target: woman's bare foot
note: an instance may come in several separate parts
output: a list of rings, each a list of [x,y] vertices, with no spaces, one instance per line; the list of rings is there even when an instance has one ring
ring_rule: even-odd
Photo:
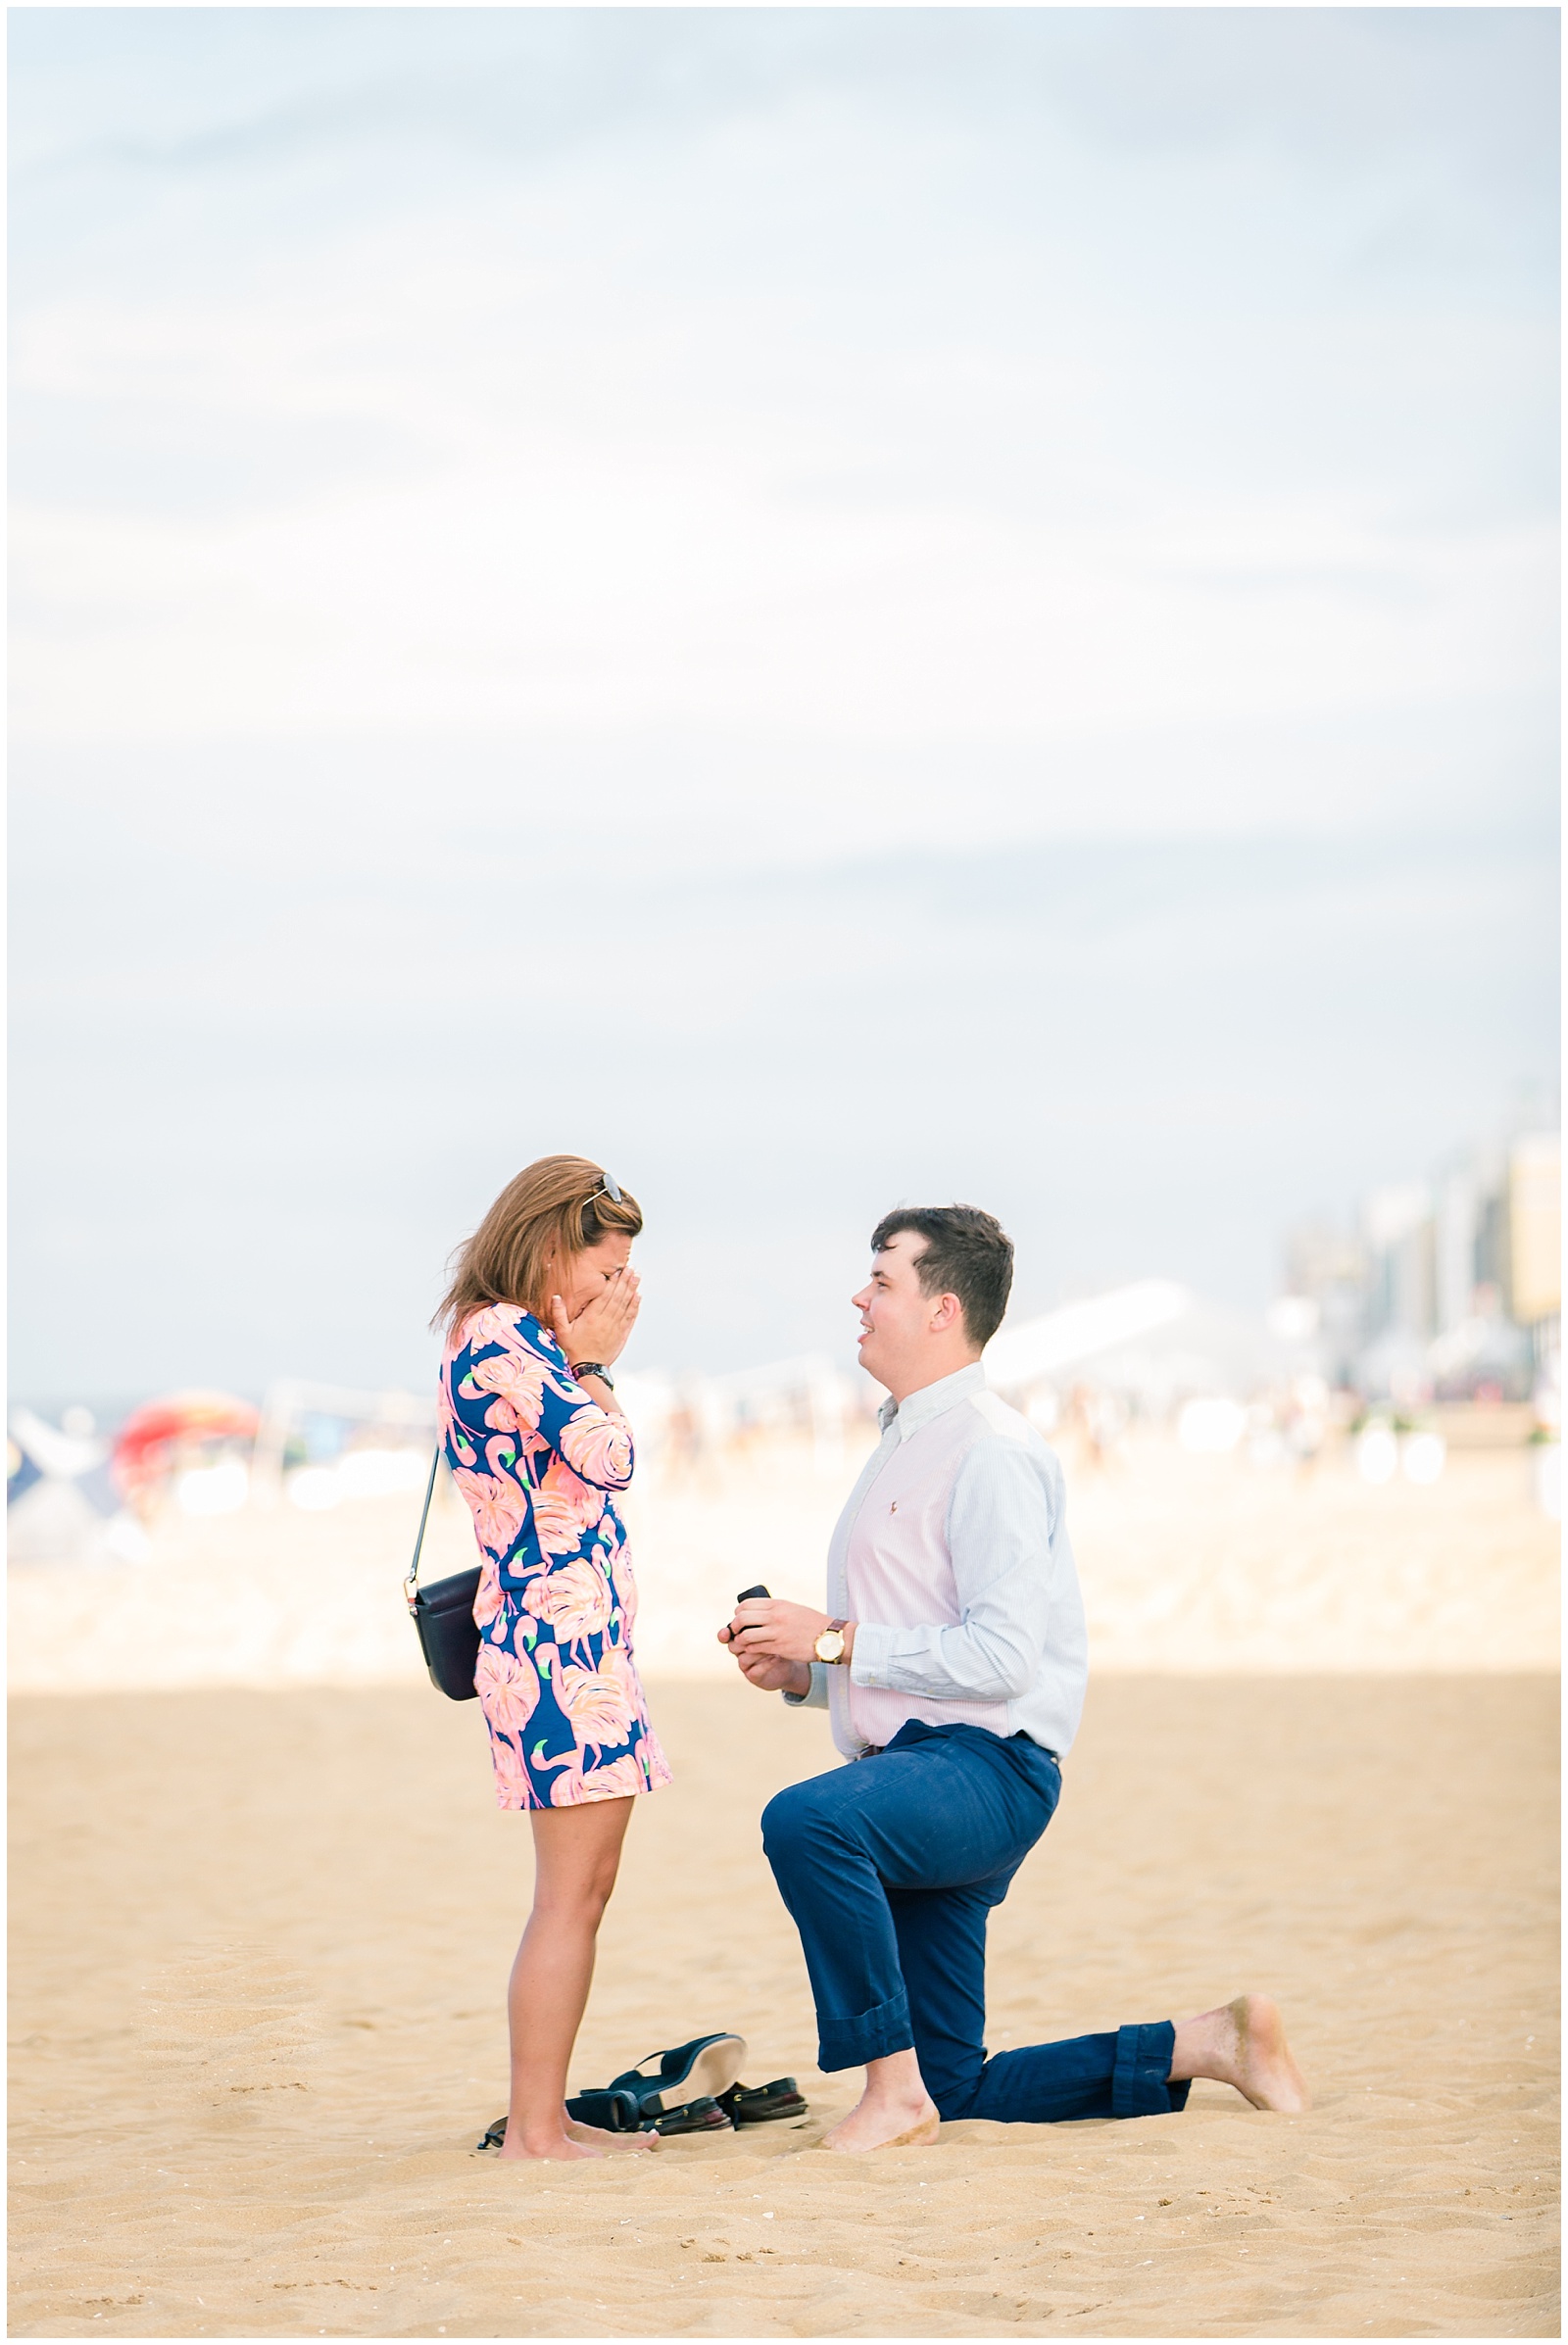
[[[662,2146],[658,2132],[617,2133],[586,2125],[567,2117],[563,2122],[568,2139],[595,2148],[603,2154],[612,2154],[656,2150]]]
[[[499,2154],[502,2160],[513,2161],[542,2160],[567,2162],[596,2159],[607,2153],[590,2143],[572,2140],[564,2128],[557,2133],[541,2132],[528,2137],[510,2122]]]
[[[576,2160],[656,2149],[662,2145],[658,2133],[617,2134],[577,2122],[563,2109],[558,2132],[547,2125],[530,2134],[510,2118],[500,2152],[501,2158],[514,2160]]]
[[[1258,2109],[1294,2114],[1310,2109],[1310,2095],[1286,2039],[1279,2009],[1267,1995],[1250,1994],[1177,2026],[1170,2081],[1202,2077],[1229,2083]]]
[[[840,2152],[864,2152],[882,2148],[926,2146],[936,2141],[940,2115],[924,2086],[913,2051],[906,2051],[867,2063],[865,2088],[858,2105],[823,2137],[819,2147]]]

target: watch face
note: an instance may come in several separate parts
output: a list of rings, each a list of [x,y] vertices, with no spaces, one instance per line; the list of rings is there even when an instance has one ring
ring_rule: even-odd
[[[839,1662],[844,1650],[844,1638],[842,1631],[830,1630],[822,1633],[815,1642],[814,1650],[818,1659],[825,1663]]]

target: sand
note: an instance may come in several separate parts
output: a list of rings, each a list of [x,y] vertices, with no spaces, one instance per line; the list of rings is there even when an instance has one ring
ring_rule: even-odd
[[[821,1723],[725,1682],[660,1685],[654,1702],[679,1780],[640,1805],[574,2074],[581,2084],[695,2030],[731,2026],[750,2037],[749,2081],[794,2072],[811,2100],[809,2120],[577,2170],[502,2166],[472,2146],[504,2102],[503,1980],[528,1895],[527,1826],[493,1809],[478,1715],[420,1685],[35,1696],[13,1704],[14,2335],[586,2336],[1555,2335],[1555,1682],[1493,1670],[1479,1674],[1101,1676],[1055,1820],[993,1926],[991,2047],[1200,2009],[1250,1985],[1278,1994],[1318,2101],[1308,2117],[1273,2118],[1201,2084],[1183,2118],[1045,2127],[950,2125],[937,2147],[844,2162],[811,2147],[850,2096],[850,2079],[818,2076],[802,1961],[761,1858],[755,1819],[771,1789],[831,1761]]]

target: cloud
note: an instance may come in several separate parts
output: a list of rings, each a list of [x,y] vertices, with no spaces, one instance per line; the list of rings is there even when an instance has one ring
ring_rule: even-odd
[[[1489,689],[1546,675],[1537,611],[1552,496],[1550,296],[1508,287],[1490,244],[1431,275],[1446,223],[1470,237],[1537,215],[1483,168],[1503,95],[1529,96],[1532,32],[1508,22],[1461,36],[1355,14],[838,16],[369,12],[346,22],[238,11],[122,24],[110,12],[73,12],[72,66],[46,26],[20,34],[17,111],[56,122],[19,198],[15,396],[20,718],[26,731],[142,736],[397,721],[454,727],[749,718],[763,731],[806,703],[819,728],[881,736],[961,723],[1033,739],[1124,710],[1149,723]],[[171,76],[134,152],[123,144],[153,56]],[[1217,571],[1271,582],[1215,611]],[[86,143],[65,135],[74,91]]]
[[[57,1330],[94,1313],[107,1383],[338,1368],[373,1290],[377,1349],[418,1373],[428,1270],[519,1155],[555,1144],[607,1152],[658,1199],[668,1357],[803,1348],[889,1194],[983,1191],[1015,1218],[1049,1293],[1145,1268],[1260,1294],[1283,1214],[1422,1163],[1548,1058],[1544,836],[1555,729],[1555,19],[1528,10],[86,10],[13,17],[14,693],[25,1255],[19,1362],[36,1386],[73,1373]],[[753,1317],[698,1281],[717,1163],[744,1201],[727,1230],[756,1258]]]
[[[1532,490],[1485,452],[1530,435],[1478,428],[1526,406],[1513,384],[1547,371],[1524,331],[1495,337],[1495,364],[1477,363],[1463,318],[1380,329],[1175,332],[1168,318],[1015,318],[1016,304],[958,330],[947,311],[953,255],[875,332],[772,289],[645,275],[661,237],[655,197],[633,227],[598,181],[545,217],[434,219],[324,245],[226,300],[61,295],[18,323],[17,708],[23,730],[44,737],[142,738],[405,724],[474,730],[709,723],[765,733],[792,720],[849,739],[910,740],[934,730],[1047,743],[1076,729],[1307,713],[1540,685],[1549,678],[1551,536]]]

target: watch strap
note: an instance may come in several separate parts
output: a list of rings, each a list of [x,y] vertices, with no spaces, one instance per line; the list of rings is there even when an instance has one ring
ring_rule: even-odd
[[[574,1380],[580,1382],[587,1376],[595,1376],[605,1383],[612,1392],[614,1389],[613,1380],[605,1364],[597,1361],[584,1361],[570,1365],[570,1372]]]

